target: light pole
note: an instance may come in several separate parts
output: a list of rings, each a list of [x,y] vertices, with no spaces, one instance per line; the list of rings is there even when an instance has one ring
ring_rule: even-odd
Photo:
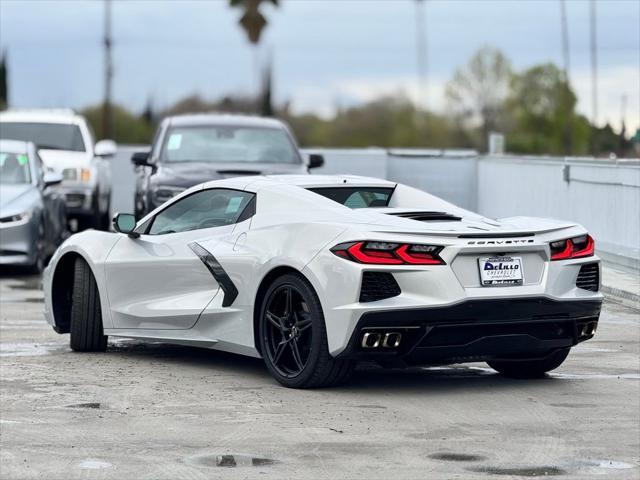
[[[418,78],[417,87],[418,94],[416,104],[415,122],[417,130],[426,133],[427,127],[428,87],[428,59],[425,16],[425,8],[426,0],[416,0],[416,44],[417,66],[417,74]],[[425,112],[421,116],[421,110]]]
[[[102,113],[103,114],[102,125],[102,138],[112,138],[112,116],[111,105],[112,85],[113,69],[111,51],[112,46],[111,27],[111,0],[105,0],[104,33],[104,39],[103,43],[104,49],[104,97]]]
[[[572,152],[572,113],[570,103],[570,79],[569,75],[570,65],[569,39],[565,0],[560,0],[561,20],[561,36],[562,42],[564,78],[566,83],[563,94],[564,114],[564,149],[565,155],[570,155]]]

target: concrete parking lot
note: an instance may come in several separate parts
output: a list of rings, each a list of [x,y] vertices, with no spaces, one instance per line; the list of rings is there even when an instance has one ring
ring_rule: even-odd
[[[70,352],[67,336],[57,335],[45,324],[39,278],[10,274],[0,278],[1,395],[0,402],[0,477],[4,479],[82,479],[337,478],[511,478],[531,477],[640,479],[640,324],[639,311],[607,300],[596,338],[574,349],[567,362],[547,378],[533,381],[506,380],[481,364],[452,367],[391,371],[363,367],[350,385],[334,389],[302,391],[283,389],[270,377],[261,361],[208,350],[112,339],[106,354],[82,354]]]

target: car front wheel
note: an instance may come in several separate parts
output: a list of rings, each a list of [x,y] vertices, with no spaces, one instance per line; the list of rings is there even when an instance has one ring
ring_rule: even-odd
[[[274,281],[267,290],[260,310],[259,337],[261,352],[268,370],[284,386],[294,388],[309,388],[330,386],[345,382],[353,371],[353,362],[334,358],[329,354],[325,322],[320,302],[313,288],[302,275],[293,273],[283,275]]]
[[[548,372],[557,368],[565,361],[569,353],[570,348],[555,351],[546,357],[540,359],[508,360],[496,360],[487,362],[490,367],[507,377],[514,378],[536,378],[541,377]]]
[[[72,301],[70,331],[70,346],[72,350],[77,351],[89,352],[106,351],[107,338],[104,334],[102,320],[100,296],[94,276],[88,264],[83,259],[79,258],[75,261],[74,272],[74,278],[72,290]]]

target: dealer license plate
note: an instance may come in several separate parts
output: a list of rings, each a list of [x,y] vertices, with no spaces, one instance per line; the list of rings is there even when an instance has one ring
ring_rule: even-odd
[[[522,261],[520,257],[487,257],[479,259],[479,267],[481,283],[482,286],[506,286],[521,285],[523,281]]]

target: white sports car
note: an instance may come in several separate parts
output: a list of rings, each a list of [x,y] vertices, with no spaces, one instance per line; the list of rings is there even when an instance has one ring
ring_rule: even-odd
[[[70,237],[58,250],[44,274],[47,320],[58,333],[69,333],[73,351],[104,351],[108,336],[129,337],[217,349],[263,358],[270,373],[287,387],[319,387],[346,381],[359,359],[394,367],[484,361],[504,375],[523,377],[540,376],[562,364],[571,347],[594,336],[603,299],[599,289],[600,267],[592,239],[580,225],[552,220],[518,217],[492,221],[413,188],[383,180],[348,176],[273,176],[232,178],[198,185],[169,200],[137,223],[129,213],[114,216],[115,233],[88,230]]]

